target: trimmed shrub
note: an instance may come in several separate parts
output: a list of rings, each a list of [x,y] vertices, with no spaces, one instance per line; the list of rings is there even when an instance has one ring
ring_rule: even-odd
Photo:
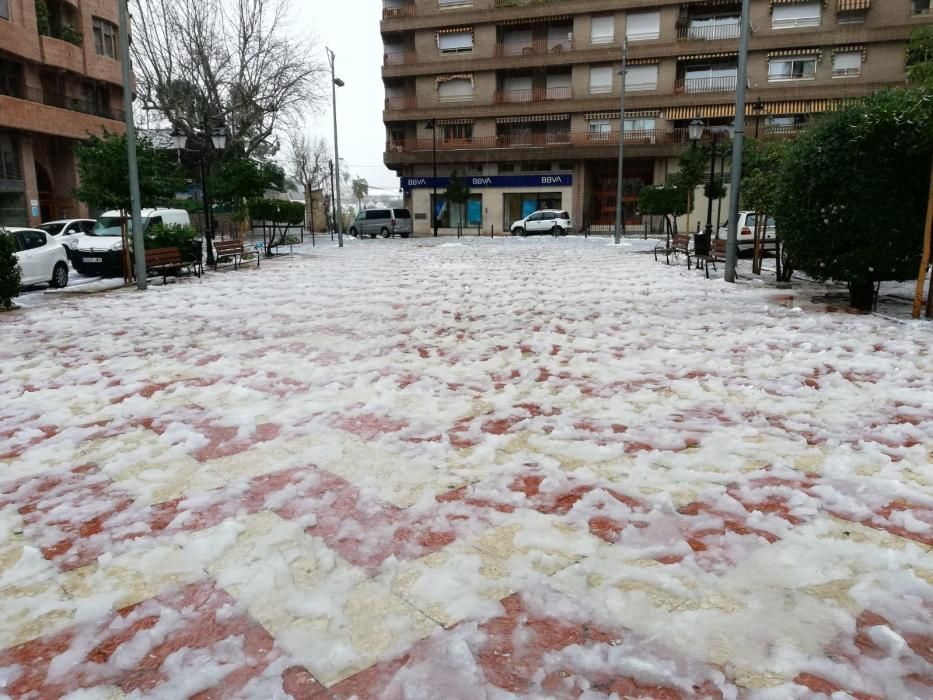
[[[0,308],[11,308],[13,304],[13,299],[18,296],[21,283],[21,274],[15,254],[16,244],[12,235],[0,232]]]

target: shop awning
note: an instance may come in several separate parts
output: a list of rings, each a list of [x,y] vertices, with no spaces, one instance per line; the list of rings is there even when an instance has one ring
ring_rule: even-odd
[[[450,118],[448,119],[437,119],[436,124],[441,126],[446,125],[454,125],[473,124],[475,120],[471,118]]]
[[[496,119],[496,124],[527,123],[534,123],[556,121],[565,121],[570,119],[568,112],[563,114],[543,115],[531,115],[519,116],[501,117]]]
[[[868,11],[871,7],[871,0],[837,0],[837,12],[851,12]]]
[[[567,14],[565,15],[555,15],[543,17],[529,18],[520,18],[508,20],[497,21],[496,24],[500,26],[510,25],[544,24],[549,23],[571,21],[574,16]]]
[[[677,57],[677,61],[703,60],[710,59],[737,58],[739,52],[735,51],[730,51],[726,52],[721,52],[703,53],[687,55],[682,55]]]

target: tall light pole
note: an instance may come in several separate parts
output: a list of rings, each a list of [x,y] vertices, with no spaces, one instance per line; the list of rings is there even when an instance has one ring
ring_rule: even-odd
[[[728,226],[724,280],[734,284],[736,276],[737,250],[737,229],[739,206],[739,193],[742,175],[742,164],[744,141],[748,46],[750,30],[749,16],[750,12],[750,0],[742,0],[742,6],[740,42],[737,75],[737,91],[735,125],[733,140],[731,179],[729,198]]]
[[[438,237],[437,197],[437,133],[436,122],[433,118],[426,123],[425,128],[432,132],[432,150],[433,172],[433,200],[431,204],[433,236]]]
[[[621,69],[619,73],[620,77],[620,115],[619,138],[616,203],[615,230],[614,241],[616,245],[620,245],[624,229],[623,206],[624,143],[625,139],[625,102],[627,67],[627,39],[623,39],[623,48]]]
[[[706,224],[704,233],[706,240],[706,245],[709,246],[712,239],[713,230],[712,219],[712,207],[713,199],[712,194],[715,183],[715,173],[716,157],[718,150],[718,144],[720,136],[719,131],[711,129],[711,135],[712,139],[710,147],[710,170],[709,183],[707,191],[708,208]]]
[[[338,246],[342,248],[343,244],[342,209],[340,197],[340,181],[338,136],[336,90],[337,87],[342,87],[346,84],[339,78],[335,77],[335,55],[333,51],[326,47],[331,70],[332,86],[333,118],[334,130],[334,150],[335,152],[334,163],[336,171],[335,182],[335,194],[337,213]]]
[[[123,99],[126,127],[127,153],[128,162],[135,269],[138,291],[145,291],[147,287],[144,240],[142,226],[139,177],[138,171],[136,133],[134,120],[129,41],[129,15],[127,5],[128,0],[119,0],[119,35],[123,90]]]

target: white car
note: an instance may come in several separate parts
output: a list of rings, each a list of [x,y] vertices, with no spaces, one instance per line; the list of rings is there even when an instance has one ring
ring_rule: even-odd
[[[72,252],[76,247],[78,239],[94,230],[96,221],[92,219],[72,219],[48,222],[41,224],[38,228],[44,231],[65,248],[66,253],[70,260]]]
[[[100,216],[91,232],[79,239],[72,257],[72,265],[79,274],[85,275],[109,277],[118,277],[123,275],[123,251],[122,228],[124,217],[120,211],[109,211]],[[148,208],[141,211],[141,216],[144,234],[151,226],[162,224],[171,225],[190,225],[190,218],[187,211],[179,209]],[[128,222],[129,234],[132,238],[132,223]]]
[[[757,213],[743,210],[739,215],[739,221],[737,231],[738,253],[751,252],[753,248],[755,228],[757,224]],[[769,217],[764,230],[764,244],[763,248],[765,252],[774,253],[776,249],[776,227],[774,218]],[[728,235],[728,221],[720,227],[717,238],[726,240]]]
[[[54,288],[62,288],[67,286],[69,278],[68,259],[64,247],[42,230],[25,228],[0,228],[0,235],[6,235],[14,238],[17,250],[15,254],[19,264],[22,278],[21,283],[22,287],[45,283]]]
[[[549,210],[536,211],[528,216],[513,223],[510,228],[512,236],[523,236],[540,234],[565,235],[573,231],[571,219],[569,213],[563,210]]]

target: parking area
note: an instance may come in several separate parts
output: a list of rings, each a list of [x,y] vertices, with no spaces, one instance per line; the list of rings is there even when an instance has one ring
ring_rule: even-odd
[[[295,255],[151,289],[98,295],[27,294],[23,310],[0,316],[0,484],[0,696],[175,697],[413,698],[572,697],[732,698],[923,697],[933,681],[933,480],[933,386],[929,326],[794,304],[763,284],[732,285],[653,260],[653,242],[540,237],[387,240],[300,246]]]

